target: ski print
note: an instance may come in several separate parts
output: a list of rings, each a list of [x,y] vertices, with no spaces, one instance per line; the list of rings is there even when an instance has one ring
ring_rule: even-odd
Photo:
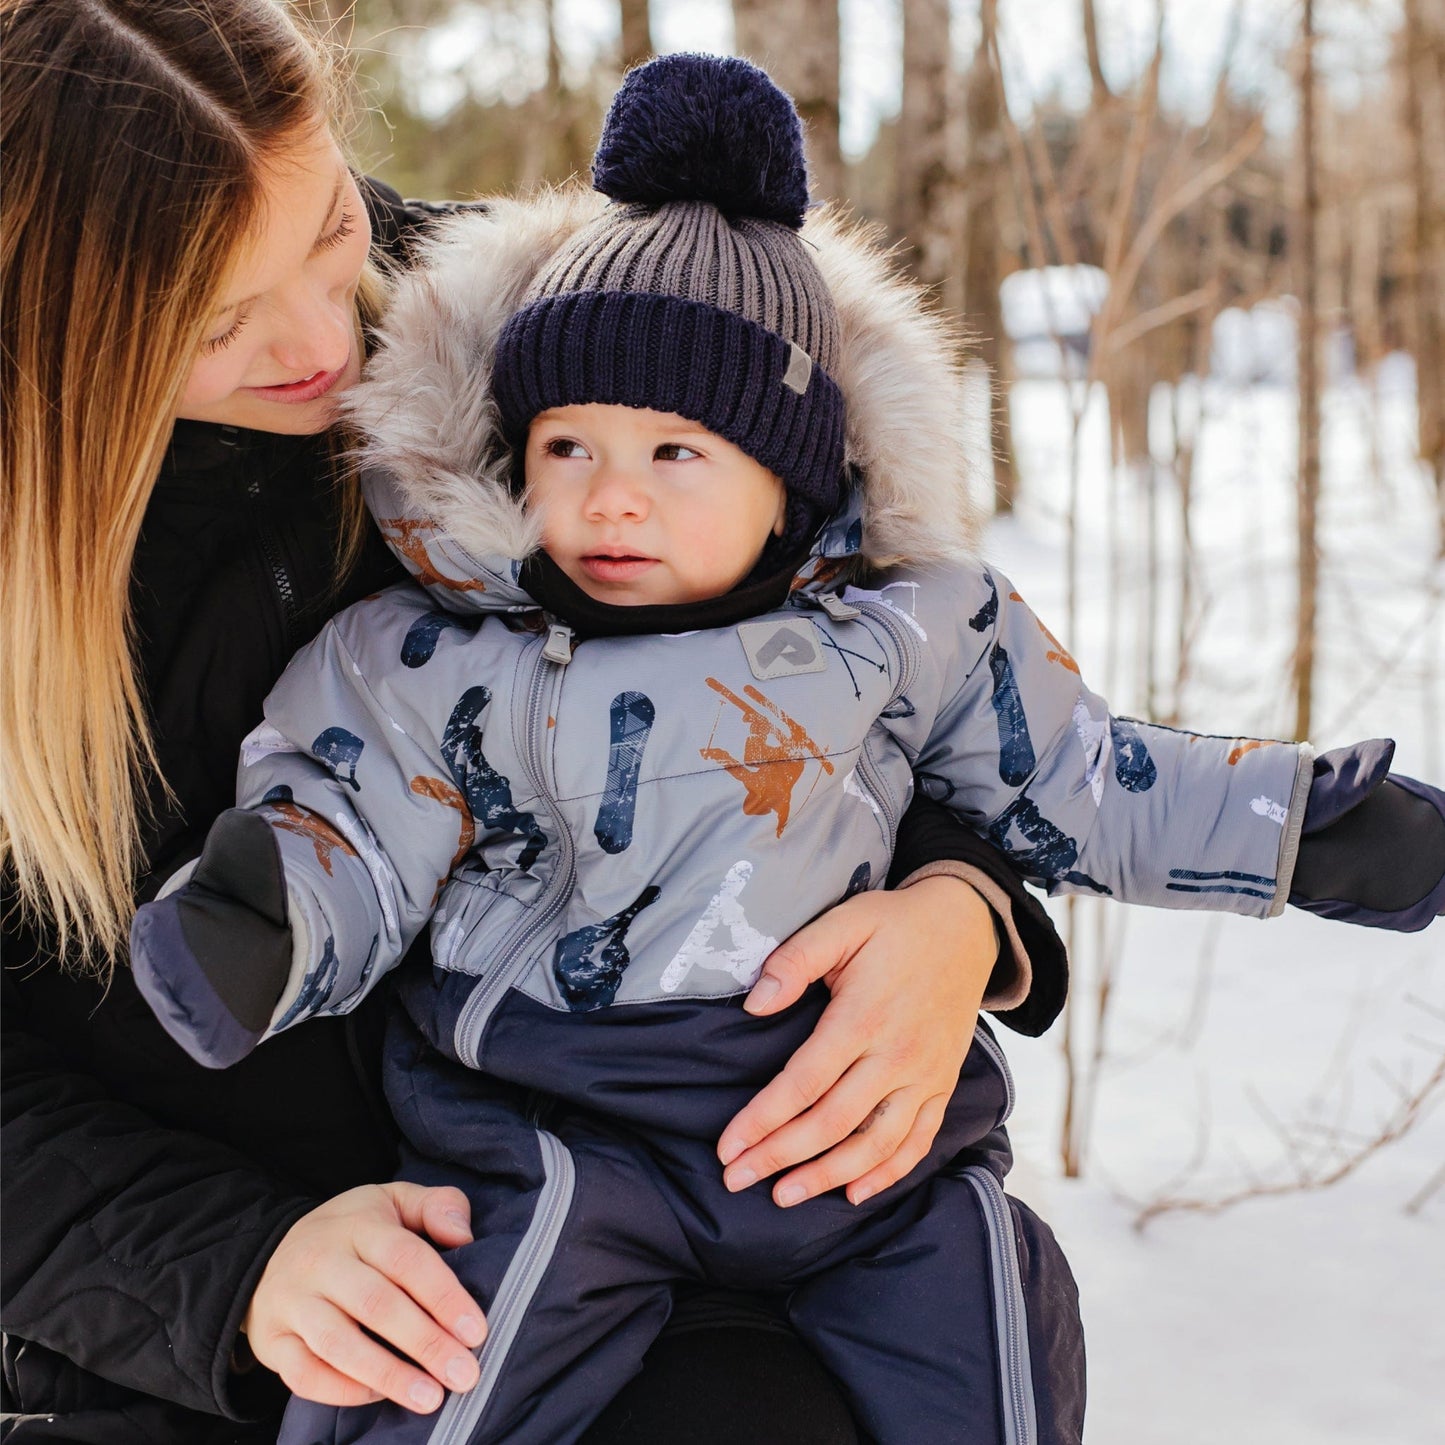
[[[650,884],[628,907],[600,923],[579,928],[559,939],[554,951],[553,972],[564,999],[573,1012],[590,1012],[611,1005],[631,957],[625,941],[627,931],[636,916],[660,897],[660,888]]]

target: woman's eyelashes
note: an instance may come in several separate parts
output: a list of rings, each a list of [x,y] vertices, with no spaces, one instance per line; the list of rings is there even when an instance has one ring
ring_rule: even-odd
[[[203,350],[206,355],[214,354],[228,346],[238,337],[248,318],[246,314],[239,314],[234,320],[228,329],[219,335],[208,339],[203,346]]]
[[[344,210],[337,226],[332,232],[317,242],[317,250],[322,251],[331,249],[341,244],[355,232],[356,218],[354,213]]]

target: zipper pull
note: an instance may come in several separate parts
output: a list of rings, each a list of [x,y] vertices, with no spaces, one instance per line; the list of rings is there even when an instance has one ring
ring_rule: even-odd
[[[842,597],[835,593],[828,592],[818,595],[818,603],[832,621],[841,622],[857,619],[861,614],[861,610],[844,601]]]
[[[550,623],[548,637],[543,649],[543,657],[549,661],[562,666],[569,664],[573,655],[573,630],[564,623]]]

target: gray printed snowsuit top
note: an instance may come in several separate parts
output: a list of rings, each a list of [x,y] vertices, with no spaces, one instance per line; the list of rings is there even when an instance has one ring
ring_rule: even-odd
[[[571,639],[518,586],[518,560],[535,542],[489,428],[487,360],[498,330],[539,264],[602,203],[564,193],[451,222],[401,289],[353,412],[368,436],[366,485],[372,513],[417,580],[345,611],[291,664],[244,751],[238,798],[273,821],[284,859],[296,961],[272,1028],[353,1006],[431,920],[434,968],[404,977],[388,1090],[423,1182],[459,1181],[473,1197],[479,1244],[457,1258],[492,1318],[479,1390],[449,1402],[439,1425],[384,1407],[342,1412],[339,1439],[570,1440],[640,1359],[679,1276],[787,1290],[792,1317],[836,1373],[868,1430],[881,1440],[956,1440],[964,1417],[991,1440],[1076,1439],[1056,1348],[1069,1329],[1034,1317],[1052,1278],[1057,1312],[1073,1288],[1047,1232],[999,1190],[1010,1087],[998,1049],[982,1029],[938,1142],[909,1184],[856,1209],[831,1199],[780,1212],[760,1189],[727,1196],[712,1151],[721,1128],[809,1033],[821,990],[778,1019],[754,1020],[739,1005],[774,944],[851,892],[883,884],[897,821],[915,784],[947,803],[1051,891],[1269,916],[1283,907],[1309,785],[1309,752],[1291,745],[1199,736],[1115,718],[1001,574],[976,560],[961,468],[965,409],[948,339],[872,249],[823,214],[804,230],[840,308],[853,489],[850,506],[825,529],[786,606],[738,625],[678,635]],[[330,1439],[335,1414],[295,1402],[283,1440]],[[872,1265],[897,1254],[898,1295]],[[866,1313],[879,1333],[873,1352],[858,1346]]]

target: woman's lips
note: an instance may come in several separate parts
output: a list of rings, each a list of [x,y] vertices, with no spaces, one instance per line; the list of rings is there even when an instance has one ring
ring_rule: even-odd
[[[635,555],[619,555],[591,554],[581,557],[580,563],[584,572],[593,579],[600,582],[621,582],[635,579],[657,564],[657,559]]]
[[[318,372],[295,382],[271,386],[246,388],[254,394],[265,400],[291,404],[310,402],[328,393],[342,378],[346,369],[345,365],[333,371]]]

